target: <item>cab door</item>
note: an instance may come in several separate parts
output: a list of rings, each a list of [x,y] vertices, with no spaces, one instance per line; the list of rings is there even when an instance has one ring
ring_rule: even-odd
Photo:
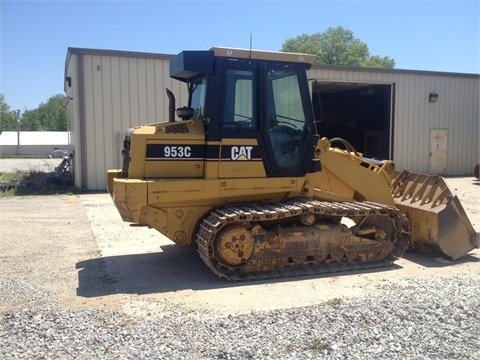
[[[227,62],[223,74],[223,80],[219,128],[221,137],[219,153],[220,157],[218,177],[223,179],[228,178],[253,178],[266,177],[261,151],[260,134],[258,128],[258,101],[257,62],[252,60],[239,60],[234,62]]]
[[[244,59],[224,63],[222,75],[222,87],[220,99],[221,107],[219,113],[218,134],[215,134],[221,142],[219,170],[219,178],[240,177],[280,177],[303,176],[309,169],[317,136],[313,123],[313,114],[305,69],[302,64],[284,63]]]
[[[262,130],[269,162],[270,176],[302,176],[307,172],[310,165],[316,134],[313,123],[313,115],[307,81],[305,77],[305,69],[300,66],[271,63],[265,65],[264,88],[264,97],[265,101],[264,112],[264,118]]]

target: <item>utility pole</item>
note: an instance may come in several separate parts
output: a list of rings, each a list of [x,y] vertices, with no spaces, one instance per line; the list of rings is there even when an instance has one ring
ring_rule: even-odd
[[[16,110],[14,111],[15,115],[17,124],[17,155],[20,155],[21,151],[20,146],[20,110]]]

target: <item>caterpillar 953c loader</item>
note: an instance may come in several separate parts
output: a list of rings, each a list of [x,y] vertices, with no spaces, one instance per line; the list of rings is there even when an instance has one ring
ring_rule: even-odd
[[[175,120],[175,99],[169,89],[169,120],[128,129],[124,140],[123,169],[108,170],[108,189],[124,221],[145,225],[156,229],[179,245],[196,245],[201,258],[215,274],[232,280],[296,275],[383,266],[401,256],[408,245],[414,248],[433,248],[456,260],[479,245],[478,237],[457,198],[452,195],[441,177],[396,172],[392,160],[379,161],[365,158],[342,139],[321,138],[317,132],[306,71],[314,61],[314,55],[269,52],[215,47],[208,51],[183,51],[170,61],[170,75],[188,86],[188,104],[176,110],[179,120]],[[332,147],[333,143],[344,143],[339,147]]]

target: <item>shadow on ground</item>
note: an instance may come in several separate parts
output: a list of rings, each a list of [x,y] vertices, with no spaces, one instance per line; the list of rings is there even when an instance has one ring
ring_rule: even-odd
[[[407,251],[403,254],[403,258],[415,263],[424,267],[431,268],[441,268],[460,264],[467,263],[471,263],[480,262],[480,260],[477,256],[468,254],[454,261],[451,260],[440,254],[436,253],[420,253],[411,251]]]
[[[187,290],[206,290],[246,286],[254,284],[276,283],[294,281],[301,279],[324,278],[391,271],[400,269],[400,265],[394,264],[387,267],[355,271],[329,273],[274,279],[251,281],[230,282],[213,274],[202,261],[193,247],[183,247],[176,245],[162,246],[162,252],[158,252],[94,258],[79,262],[75,265],[78,270],[78,282],[77,295],[84,297],[96,297],[114,294],[148,294]]]
[[[140,294],[157,293],[190,289],[202,289],[228,285],[226,281],[218,278],[209,270],[197,255],[196,250],[192,247],[183,247],[175,245],[162,246],[162,252],[157,252],[138,254],[111,256],[89,259],[77,263],[79,285],[77,291],[77,295],[85,297],[93,297],[119,293],[136,293]]]
[[[301,279],[314,279],[384,272],[400,270],[401,266],[395,263],[387,267],[357,271],[342,272],[275,279],[263,280],[251,282],[230,282],[217,276],[211,272],[199,257],[194,248],[175,245],[162,246],[162,252],[102,257],[85,260],[77,263],[78,275],[78,282],[77,295],[84,297],[96,297],[117,294],[149,294],[189,290],[206,290],[246,286],[254,284],[274,283],[294,281]],[[470,262],[480,262],[479,257],[472,255],[467,255],[455,261],[450,261],[436,254],[406,252],[403,257],[408,260],[424,267],[433,268],[442,268]]]

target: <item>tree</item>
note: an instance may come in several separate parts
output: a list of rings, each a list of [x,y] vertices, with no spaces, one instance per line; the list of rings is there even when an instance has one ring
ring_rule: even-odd
[[[49,98],[46,103],[41,103],[37,109],[31,110],[27,110],[23,113],[21,121],[21,129],[24,131],[67,131],[67,114],[65,105],[63,103],[64,95],[58,94]]]
[[[37,131],[41,130],[41,127],[39,119],[36,108],[35,110],[25,110],[23,114],[22,113],[21,124],[21,130],[24,131]]]
[[[41,103],[39,107],[33,110],[26,110],[21,114],[20,121],[20,131],[67,131],[67,113],[65,105],[63,104],[64,96],[59,94],[50,97],[46,103]],[[0,131],[18,131],[17,114],[13,111],[10,110],[10,106],[4,101],[4,95],[0,93]]]
[[[15,112],[10,110],[10,106],[5,102],[4,96],[1,92],[0,95],[0,133],[3,131],[13,131],[17,130],[17,121]]]
[[[393,69],[395,65],[395,60],[387,56],[383,57],[377,55],[375,56],[370,56],[366,61],[365,59],[360,66],[369,67],[384,68]]]
[[[285,41],[282,47],[281,51],[288,52],[297,52],[315,54],[317,63],[321,64],[343,66],[358,66],[371,67],[392,68],[396,65],[394,59],[387,57],[382,57],[377,55],[371,56],[367,45],[354,36],[352,31],[339,26],[334,28],[329,28],[323,33],[316,33],[311,35],[303,34],[294,38],[290,38]]]

